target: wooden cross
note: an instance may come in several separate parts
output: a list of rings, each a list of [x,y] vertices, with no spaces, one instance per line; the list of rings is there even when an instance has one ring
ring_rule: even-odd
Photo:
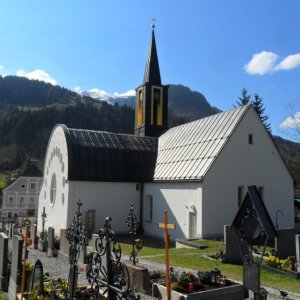
[[[176,229],[176,224],[169,224],[168,221],[168,212],[166,209],[164,212],[164,223],[160,223],[158,224],[159,228],[163,228],[165,229],[164,234],[165,247],[166,265],[166,284],[167,296],[167,300],[170,300],[170,276],[169,271],[170,273],[169,266],[169,238],[168,229]]]
[[[23,268],[22,276],[21,289],[21,300],[23,300],[23,296],[25,289],[25,281],[26,265],[26,261],[28,254],[28,252],[27,247],[32,244],[32,239],[30,239],[29,234],[29,222],[25,222],[25,233],[23,237],[24,243],[25,241],[24,251]]]

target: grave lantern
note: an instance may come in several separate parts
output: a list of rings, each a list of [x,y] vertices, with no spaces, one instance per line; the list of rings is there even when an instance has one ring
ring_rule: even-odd
[[[138,251],[142,250],[142,249],[144,245],[144,240],[139,239],[135,239],[135,241],[134,239],[135,245]]]
[[[39,296],[44,296],[43,274],[43,266],[40,260],[38,259],[35,264],[33,269],[30,287],[30,291],[33,292]]]

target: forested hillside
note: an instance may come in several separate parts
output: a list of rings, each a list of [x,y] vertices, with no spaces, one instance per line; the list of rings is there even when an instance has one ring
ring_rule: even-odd
[[[7,115],[0,121],[0,170],[19,168],[28,158],[36,158],[42,160],[45,154],[47,144],[51,131],[56,124],[61,123],[73,128],[79,128],[110,131],[112,132],[133,133],[134,113],[134,109],[126,106],[113,105],[104,102],[99,105],[78,102],[77,104],[61,109],[55,107],[36,110],[20,109],[6,105],[1,107],[2,115]]]
[[[93,99],[85,96],[81,96],[76,93],[64,88],[40,81],[36,80],[29,80],[26,78],[15,76],[6,76],[4,77],[0,76],[0,104],[12,104],[22,106],[34,106],[41,107],[55,103],[62,103],[67,104],[73,101],[79,100],[83,99],[87,101],[91,101]]]

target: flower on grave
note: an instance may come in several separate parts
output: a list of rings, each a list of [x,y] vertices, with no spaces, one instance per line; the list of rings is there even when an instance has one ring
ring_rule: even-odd
[[[274,268],[275,268],[286,271],[287,270],[291,270],[295,269],[295,263],[296,261],[294,256],[289,256],[289,257],[285,259],[281,259],[275,256],[271,255],[265,259],[266,264]]]

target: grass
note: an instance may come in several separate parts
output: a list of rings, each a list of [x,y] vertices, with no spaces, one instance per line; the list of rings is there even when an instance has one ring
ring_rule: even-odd
[[[226,264],[219,261],[209,260],[201,256],[204,254],[214,254],[224,250],[224,242],[207,240],[200,240],[199,243],[208,247],[205,249],[196,249],[180,248],[176,249],[174,243],[171,243],[169,253],[170,265],[174,266],[174,267],[205,271],[209,271],[214,268],[220,269],[225,276],[238,281],[242,281],[243,269],[241,265]],[[300,281],[285,275],[275,274],[265,270],[261,270],[261,284],[275,289],[282,289],[297,293],[300,293]],[[164,253],[165,253],[164,242],[162,241],[147,237],[142,237],[145,241],[145,247],[139,252],[139,256],[152,261],[163,263],[165,262],[165,258]],[[129,255],[132,249],[129,237],[122,236],[117,238],[121,245],[122,251],[125,255]]]

